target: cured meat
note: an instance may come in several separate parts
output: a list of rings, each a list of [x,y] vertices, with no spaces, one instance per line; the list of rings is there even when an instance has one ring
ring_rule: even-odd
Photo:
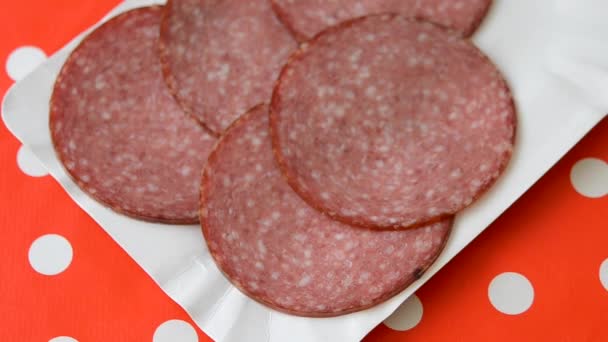
[[[515,108],[509,89],[498,70],[471,42],[430,23],[406,19],[395,15],[375,15],[348,22],[328,30],[300,48],[283,70],[273,94],[270,112],[270,123],[275,155],[292,188],[308,203],[329,215],[346,223],[372,228],[408,228],[454,214],[470,204],[492,185],[508,163],[513,150],[516,124]]]
[[[154,6],[134,10],[121,14],[99,27],[83,40],[66,61],[56,81],[50,105],[50,130],[56,153],[69,174],[81,188],[102,203],[119,212],[145,220],[172,223],[198,223],[198,193],[201,171],[216,139],[209,135],[198,123],[183,112],[169,93],[163,81],[157,51],[157,43],[162,7]]]
[[[201,224],[210,252],[219,267],[235,286],[254,299],[275,309],[296,315],[313,316],[332,316],[364,309],[387,299],[399,292],[420,276],[438,256],[448,237],[452,223],[451,219],[414,230],[398,231],[382,231],[361,229],[339,223],[313,209],[300,199],[285,182],[274,161],[268,130],[267,107],[262,105],[255,108],[238,120],[229,128],[212,153],[204,172],[201,190]]]
[[[165,79],[175,97],[185,110],[213,132],[219,135],[234,120],[241,114],[258,103],[268,101],[275,81],[282,66],[291,52],[296,48],[296,43],[274,14],[267,0],[232,0],[228,1],[206,0],[169,0],[167,6],[161,30],[161,55]]]
[[[303,41],[307,40],[327,27],[335,25],[343,21],[366,15],[385,13],[389,12],[396,13],[406,17],[414,17],[428,20],[455,30],[467,37],[473,34],[485,16],[493,0],[463,0],[459,1],[449,0],[361,0],[357,1],[347,0],[271,0],[273,4],[273,9],[298,40]]]

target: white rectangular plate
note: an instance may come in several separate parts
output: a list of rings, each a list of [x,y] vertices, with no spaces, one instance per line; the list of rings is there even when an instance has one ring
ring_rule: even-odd
[[[113,238],[154,280],[167,294],[183,307],[209,336],[218,341],[355,341],[361,339],[468,244],[530,187],[595,125],[608,113],[608,21],[604,18],[608,10],[608,0],[496,0],[482,27],[474,37],[474,41],[502,70],[512,88],[516,100],[519,121],[516,150],[508,169],[491,191],[473,206],[459,215],[451,238],[439,259],[417,282],[389,301],[368,310],[339,317],[318,319],[295,317],[271,310],[251,300],[239,292],[220,274],[207,250],[199,227],[153,224],[134,220],[113,212],[91,199],[70,180],[54,153],[48,128],[48,105],[55,78],[68,55],[89,31],[83,33],[55,54],[36,70],[9,90],[3,102],[3,119],[13,134],[34,152],[76,203],[92,216]],[[103,20],[130,9],[156,3],[152,0],[139,0],[122,3]]]

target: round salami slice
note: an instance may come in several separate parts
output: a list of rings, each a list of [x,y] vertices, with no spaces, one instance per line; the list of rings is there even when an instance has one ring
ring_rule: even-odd
[[[171,91],[185,110],[213,132],[219,135],[234,120],[241,114],[258,103],[269,101],[273,85],[282,66],[297,44],[283,25],[278,21],[267,0],[240,0],[228,1],[206,0],[168,0],[162,25],[160,44],[164,75]]]
[[[431,23],[406,19],[395,15],[376,15],[354,20],[328,30],[300,48],[283,70],[274,92],[270,110],[270,123],[275,155],[292,188],[312,206],[335,218],[347,223],[372,228],[408,228],[452,215],[469,205],[493,183],[508,163],[513,149],[516,124],[515,108],[509,89],[498,70],[472,43]]]
[[[382,231],[362,229],[342,224],[331,219],[310,207],[297,196],[285,181],[275,163],[268,131],[267,107],[262,105],[250,111],[232,125],[212,153],[204,172],[201,191],[201,223],[210,252],[219,267],[235,286],[254,299],[275,309],[297,315],[312,316],[334,316],[364,309],[387,299],[399,292],[420,276],[438,256],[448,237],[452,223],[451,219],[417,229],[401,231]]]
[[[183,112],[168,91],[162,77],[157,44],[162,7],[154,6],[129,11],[113,18],[88,35],[69,57],[56,80],[50,107],[50,130],[56,153],[69,174],[81,188],[102,203],[119,212],[144,220],[181,224],[198,222],[198,195],[201,171],[216,139],[207,133],[198,123]]]
[[[299,41],[306,41],[327,27],[335,25],[343,21],[367,15],[385,13],[397,13],[403,16],[424,19],[455,30],[467,37],[473,34],[485,16],[493,0],[464,0],[460,1],[448,0],[363,0],[359,1],[343,0],[308,0],[304,1],[284,0],[271,0],[276,13]]]

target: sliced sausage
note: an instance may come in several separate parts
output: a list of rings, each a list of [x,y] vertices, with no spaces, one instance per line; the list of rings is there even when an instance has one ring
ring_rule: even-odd
[[[275,154],[281,168],[293,189],[312,206],[345,223],[379,229],[412,227],[452,215],[469,205],[492,185],[507,165],[513,151],[516,123],[515,107],[510,91],[500,72],[471,42],[448,30],[427,22],[407,19],[396,15],[376,15],[354,20],[329,29],[299,49],[284,68],[274,91],[270,111],[270,122]]]
[[[437,257],[447,240],[452,224],[451,218],[419,229],[400,231],[381,231],[356,228],[333,220],[310,207],[297,196],[284,180],[273,158],[268,130],[267,106],[258,106],[238,120],[228,130],[212,153],[204,172],[201,190],[201,223],[210,252],[220,269],[236,287],[254,299],[272,308],[292,314],[307,316],[334,316],[364,309],[388,299],[404,289],[421,275]]]
[[[105,205],[124,214],[150,221],[172,223],[198,223],[198,193],[201,171],[216,139],[206,132],[198,123],[183,112],[168,91],[163,80],[157,51],[157,43],[162,7],[154,6],[129,11],[110,20],[88,35],[67,59],[55,83],[50,106],[50,129],[53,143],[58,156],[68,173],[83,190]]]
[[[264,0],[234,0],[228,1],[206,0],[168,0],[161,30],[160,48],[165,78],[173,94],[185,110],[218,136],[236,118],[250,108],[261,102],[268,102],[273,85],[282,66],[291,52],[295,49],[296,43],[274,14],[268,1]]]

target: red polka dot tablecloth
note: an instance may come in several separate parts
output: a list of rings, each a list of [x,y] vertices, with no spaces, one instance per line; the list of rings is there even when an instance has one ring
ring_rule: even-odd
[[[530,190],[477,239],[409,299],[390,317],[367,336],[365,341],[607,341],[608,332],[605,326],[608,311],[608,118],[606,118]],[[182,341],[186,342],[210,340],[192,321],[94,221],[73,202],[27,148],[22,146],[3,125],[0,129],[1,190],[0,223],[3,229],[0,274],[0,335],[3,341]],[[5,67],[0,79],[2,93],[80,32],[94,23],[119,2],[114,0],[88,2],[69,0],[46,1],[26,0],[18,2],[5,2],[0,13],[0,55]]]

